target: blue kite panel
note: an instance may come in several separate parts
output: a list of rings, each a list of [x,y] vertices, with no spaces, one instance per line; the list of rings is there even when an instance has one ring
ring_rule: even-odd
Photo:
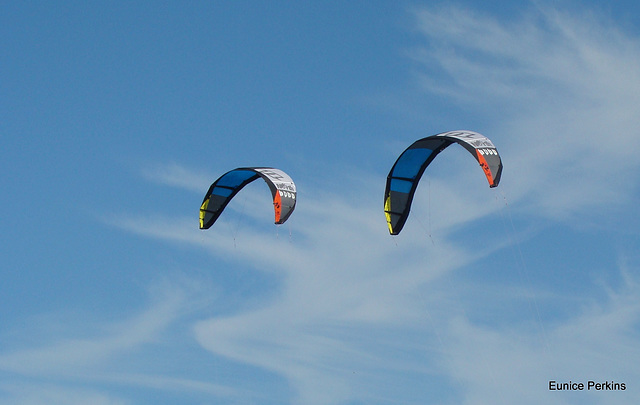
[[[224,197],[229,197],[227,196],[231,195],[234,190],[229,188],[223,187],[214,187],[210,194],[212,194]]]
[[[431,149],[421,148],[413,148],[411,149],[407,149],[400,157],[397,161],[392,173],[392,177],[401,177],[415,179],[420,171],[421,167],[433,152]]]
[[[398,179],[392,178],[390,182],[390,190],[392,191],[406,193],[410,193],[413,182],[405,180]]]
[[[247,170],[235,170],[225,174],[225,175],[218,180],[217,185],[222,186],[234,188],[239,186],[247,180],[254,176],[258,176],[255,172]]]

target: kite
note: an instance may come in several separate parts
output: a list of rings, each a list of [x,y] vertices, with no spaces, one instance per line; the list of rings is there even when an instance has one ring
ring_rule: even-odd
[[[413,197],[421,177],[427,167],[439,153],[453,143],[458,143],[470,152],[481,166],[491,187],[497,187],[500,180],[502,169],[501,159],[495,146],[489,139],[479,133],[468,131],[451,131],[427,137],[416,141],[401,154],[393,166],[387,178],[384,200],[384,210],[389,229],[390,235],[397,235],[402,229],[408,217]]]
[[[278,169],[266,167],[247,167],[232,170],[224,174],[211,185],[205,196],[200,208],[199,220],[201,229],[209,229],[216,221],[230,201],[244,186],[261,177],[268,185],[272,193],[275,216],[275,224],[283,224],[293,212],[296,202],[296,187],[291,178],[284,172]]]

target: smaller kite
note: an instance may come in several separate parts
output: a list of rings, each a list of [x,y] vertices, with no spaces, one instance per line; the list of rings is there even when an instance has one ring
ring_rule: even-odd
[[[384,209],[390,233],[396,235],[401,231],[408,217],[412,201],[421,176],[427,167],[439,153],[453,143],[458,143],[470,152],[481,166],[491,187],[497,187],[500,180],[502,169],[502,162],[497,150],[491,141],[479,133],[468,131],[451,131],[427,137],[416,141],[401,154],[393,166],[387,178],[384,201]]]
[[[200,229],[209,229],[215,222],[232,198],[245,186],[260,177],[266,182],[272,192],[275,215],[275,224],[283,224],[293,212],[296,202],[296,187],[291,178],[281,170],[267,167],[248,167],[235,169],[226,173],[216,180],[210,187],[204,198],[199,215]]]

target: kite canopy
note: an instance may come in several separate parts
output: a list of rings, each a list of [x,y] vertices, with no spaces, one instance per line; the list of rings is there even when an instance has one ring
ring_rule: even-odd
[[[427,167],[439,153],[453,143],[458,143],[470,152],[481,166],[487,178],[490,187],[496,187],[500,180],[502,169],[502,163],[496,148],[490,140],[479,133],[468,131],[451,131],[427,137],[416,141],[401,154],[393,166],[387,178],[384,202],[384,209],[389,228],[389,232],[393,235],[397,235],[402,229],[409,214],[411,203],[419,181],[423,173]]]
[[[200,209],[200,229],[207,229],[212,226],[230,201],[243,187],[260,177],[266,182],[272,193],[275,216],[275,224],[282,224],[287,220],[295,208],[296,200],[296,188],[294,183],[288,175],[279,169],[264,167],[249,167],[234,169],[224,174],[213,183],[206,194]]]

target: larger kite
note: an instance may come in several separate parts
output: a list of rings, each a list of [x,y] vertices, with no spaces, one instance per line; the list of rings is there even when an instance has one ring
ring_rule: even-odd
[[[261,177],[268,185],[272,193],[275,216],[275,224],[283,224],[293,212],[296,202],[296,187],[291,178],[284,172],[278,169],[265,167],[248,167],[234,169],[224,174],[213,183],[206,194],[200,208],[200,229],[207,229],[211,227],[231,200],[244,186]]]
[[[487,178],[490,187],[496,187],[500,180],[502,169],[501,159],[496,148],[490,140],[479,133],[468,131],[451,131],[427,137],[416,141],[401,154],[393,166],[387,178],[384,200],[384,209],[390,233],[395,236],[401,231],[408,217],[412,200],[421,176],[427,167],[439,153],[453,143],[458,143],[470,152],[476,159],[482,168]]]

